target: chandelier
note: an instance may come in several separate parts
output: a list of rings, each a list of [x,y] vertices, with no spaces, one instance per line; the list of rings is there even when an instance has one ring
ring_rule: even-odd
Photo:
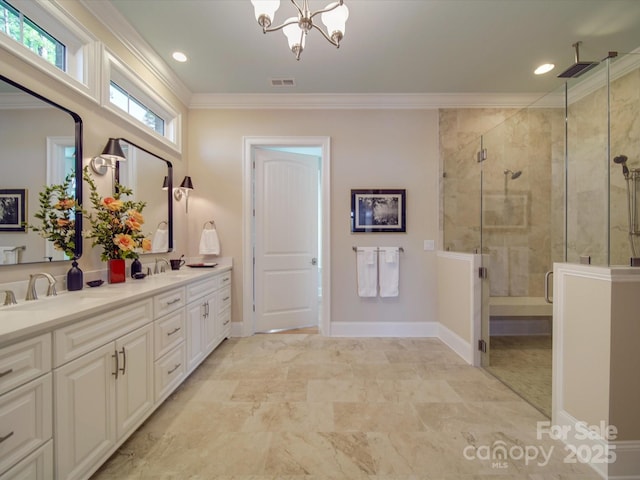
[[[271,27],[276,12],[280,5],[280,0],[251,0],[255,10],[255,16],[258,23],[263,29],[263,33],[271,32],[282,30],[287,38],[291,50],[298,61],[304,48],[307,34],[314,28],[320,32],[326,40],[338,48],[344,35],[346,22],[349,12],[343,0],[336,1],[327,5],[324,9],[312,13],[309,8],[308,0],[302,0],[302,6],[295,0],[290,1],[297,10],[297,17],[290,17],[279,26]],[[327,33],[316,25],[313,20],[317,15],[321,16],[322,21],[327,28]]]

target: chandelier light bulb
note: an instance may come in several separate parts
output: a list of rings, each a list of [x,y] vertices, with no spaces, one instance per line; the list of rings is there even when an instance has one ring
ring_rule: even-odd
[[[255,13],[255,17],[259,25],[265,29],[269,27],[273,21],[275,16],[275,13],[278,9],[280,5],[280,0],[251,0],[252,5],[253,4]]]
[[[345,33],[346,21],[348,19],[349,13],[347,6],[343,4],[339,6],[339,2],[334,2],[324,7],[327,9],[333,8],[332,10],[322,13],[321,18],[327,29],[329,35],[338,45]]]
[[[298,23],[298,19],[295,17],[290,17],[283,23],[293,22],[287,25],[282,29],[288,41],[289,47],[294,53],[298,59],[305,46],[306,35],[300,27]]]

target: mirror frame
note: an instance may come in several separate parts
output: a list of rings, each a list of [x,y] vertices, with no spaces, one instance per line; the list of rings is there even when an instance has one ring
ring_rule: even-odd
[[[168,217],[167,219],[168,227],[167,225],[168,233],[168,249],[166,253],[173,251],[173,194],[172,196],[173,188],[173,167],[170,161],[125,138],[120,137],[114,139],[119,142],[124,142],[166,163],[167,167],[167,177],[168,181],[167,196],[167,202],[168,208],[167,213]],[[120,183],[120,175],[119,162],[116,162],[114,177],[116,183]]]
[[[75,199],[82,206],[83,192],[83,182],[82,178],[83,158],[83,125],[81,117],[76,113],[61,105],[26,87],[0,74],[0,80],[5,82],[52,106],[69,114],[74,121],[75,125],[74,134],[75,132],[75,172],[76,180]],[[76,259],[81,258],[83,251],[83,239],[82,235],[83,219],[81,213],[76,213],[75,219],[76,223],[75,240],[75,255]],[[45,263],[47,262],[29,262],[29,264]]]

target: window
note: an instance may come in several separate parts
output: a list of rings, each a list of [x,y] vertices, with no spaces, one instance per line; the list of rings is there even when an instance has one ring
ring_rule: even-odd
[[[110,85],[110,102],[133,117],[164,137],[165,131],[165,123],[164,119],[154,112],[148,107],[134,97],[124,89],[111,80]]]
[[[65,60],[66,48],[64,44],[48,33],[42,28],[4,0],[0,0],[0,30],[14,40],[20,43],[39,56],[58,68],[64,71],[66,65]]]

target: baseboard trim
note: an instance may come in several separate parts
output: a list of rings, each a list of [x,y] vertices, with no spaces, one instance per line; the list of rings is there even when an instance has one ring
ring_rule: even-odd
[[[592,468],[605,480],[640,480],[640,441],[607,441],[604,439],[575,438],[575,434],[584,430],[584,422],[580,422],[567,412],[563,410],[555,415],[553,424],[564,428],[569,432],[566,439],[562,439],[565,444],[572,444],[578,447],[585,445],[590,452],[602,452],[603,448],[609,448],[615,452],[616,458],[615,462],[611,463],[589,463],[588,465]],[[578,427],[578,423],[581,423],[581,428]]]
[[[463,339],[457,334],[441,324],[438,324],[438,338],[442,341],[469,364],[473,366],[475,352],[471,344]]]
[[[331,337],[438,337],[439,324],[436,322],[331,322]]]

